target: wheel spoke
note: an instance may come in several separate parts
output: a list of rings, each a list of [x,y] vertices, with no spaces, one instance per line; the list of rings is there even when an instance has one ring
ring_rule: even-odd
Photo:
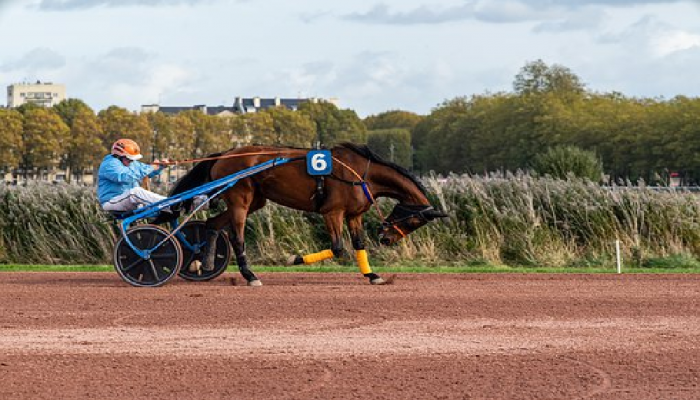
[[[152,249],[158,242],[158,238],[156,234],[152,234],[151,236],[150,234],[150,243],[147,248],[148,249]]]
[[[151,271],[156,281],[159,281],[160,279],[157,269],[155,265],[151,259],[149,259],[149,263]]]
[[[143,258],[140,258],[128,266],[122,269],[122,272],[127,273],[132,269],[137,266],[141,264],[145,261]]]
[[[144,232],[138,231],[132,236],[134,236],[132,240],[133,244],[139,249],[142,250],[145,242],[146,242],[147,237],[148,236],[144,235]]]
[[[173,258],[177,256],[177,253],[175,252],[170,252],[166,253],[156,253],[151,255],[151,259],[157,259],[161,260],[162,259],[166,259]]]
[[[201,239],[200,238],[200,229],[196,226],[194,227],[193,228],[193,234],[194,238],[193,240],[193,244],[199,244]]]

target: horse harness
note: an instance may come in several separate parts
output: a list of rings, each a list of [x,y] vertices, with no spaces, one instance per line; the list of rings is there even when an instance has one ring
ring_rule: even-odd
[[[395,211],[403,210],[405,215],[400,217],[398,220],[388,221],[384,216],[377,204],[371,192],[365,179],[369,171],[371,164],[371,159],[368,158],[366,168],[361,176],[353,169],[345,163],[335,157],[332,158],[354,174],[359,180],[353,181],[338,177],[335,173],[331,173],[328,177],[352,186],[360,186],[364,194],[370,205],[374,205],[382,221],[382,227],[392,227],[405,238],[406,235],[396,224],[412,217],[418,217],[425,221],[429,221],[422,213],[433,209],[433,206],[406,206],[398,204],[395,207]],[[315,212],[319,212],[328,197],[325,178],[324,176],[315,176],[315,190],[312,196],[314,203]],[[259,153],[227,155],[194,159],[190,159],[164,163],[167,165],[174,165],[227,158],[238,157],[250,155],[275,154],[280,154],[280,152],[261,152]],[[297,161],[304,160],[306,156],[300,156],[289,159],[289,161]],[[421,210],[411,210],[412,207],[421,207]]]

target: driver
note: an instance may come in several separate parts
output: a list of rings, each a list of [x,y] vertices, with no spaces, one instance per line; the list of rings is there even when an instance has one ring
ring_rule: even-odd
[[[139,183],[146,177],[151,178],[161,173],[166,165],[157,160],[151,165],[145,164],[139,161],[142,157],[139,146],[135,141],[128,139],[119,139],[112,146],[111,153],[104,158],[99,168],[97,193],[99,202],[104,210],[120,212],[130,211],[145,205],[157,202],[167,198],[163,196],[140,187]]]

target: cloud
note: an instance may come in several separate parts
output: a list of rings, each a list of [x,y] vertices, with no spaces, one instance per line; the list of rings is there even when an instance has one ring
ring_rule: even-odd
[[[615,62],[604,65],[597,63],[587,66],[587,76],[592,77],[590,86],[592,90],[603,92],[617,91],[629,96],[673,98],[678,95],[694,97],[698,96],[697,88],[700,87],[700,75],[696,74],[698,62],[700,64],[700,47],[693,47],[669,54],[664,57],[650,58],[640,58],[626,64]],[[620,57],[632,58],[629,54],[625,54]]]
[[[691,49],[700,48],[700,34],[692,33],[679,29],[672,25],[663,22],[651,16],[645,16],[622,31],[614,33],[609,33],[602,35],[598,38],[598,43],[619,45],[624,47],[633,49],[637,53],[641,51],[654,58],[663,58],[674,53],[681,52]]]
[[[590,7],[568,14],[565,18],[542,22],[532,30],[537,33],[552,32],[578,31],[601,27],[605,17],[604,11],[598,8]]]
[[[124,47],[114,49],[105,54],[97,55],[94,60],[83,65],[85,74],[90,76],[90,80],[77,80],[75,87],[76,92],[99,94],[103,103],[137,107],[141,104],[158,102],[160,99],[188,89],[195,75],[188,69],[176,63],[162,60],[157,55],[136,47]]]
[[[48,48],[40,48],[35,48],[27,53],[18,60],[0,64],[0,71],[4,72],[19,71],[25,71],[33,74],[39,71],[48,71],[65,67],[66,61],[64,57],[58,53]]]
[[[304,13],[300,16],[300,18],[303,22],[308,24],[316,22],[325,18],[331,15],[331,12],[327,11],[316,11],[318,12]]]
[[[538,9],[530,4],[526,1],[519,1],[508,1],[498,2],[482,1],[476,2],[475,7],[474,18],[483,22],[498,23],[514,23],[528,21],[537,21],[548,20],[562,16],[562,8],[556,6]]]
[[[39,4],[39,9],[47,11],[62,11],[83,10],[98,7],[117,7],[138,6],[153,7],[162,6],[195,5],[211,3],[216,0],[41,0]]]
[[[653,51],[657,56],[662,57],[678,52],[694,48],[700,48],[700,35],[694,34],[679,30],[671,30],[659,34],[659,35],[651,39],[650,43]]]
[[[503,1],[481,0],[464,0],[463,4],[446,7],[432,4],[419,6],[412,9],[401,11],[393,11],[386,4],[382,3],[376,5],[368,11],[348,14],[341,18],[350,21],[372,24],[405,25],[430,24],[441,24],[455,21],[472,20],[493,23],[514,23],[530,21],[540,21],[547,22],[536,28],[540,31],[552,31],[575,30],[596,26],[600,21],[603,6],[612,7],[628,7],[640,5],[677,3],[684,2],[690,2],[692,0],[595,0],[583,2],[579,0],[554,1],[550,0],[511,0]],[[586,11],[580,15],[582,9]]]
[[[306,64],[269,74],[264,81],[257,84],[257,90],[266,90],[270,93],[293,93],[303,97],[338,98],[341,107],[349,107],[361,115],[368,115],[389,109],[399,108],[419,112],[424,112],[448,97],[462,93],[453,92],[456,87],[468,88],[463,82],[464,77],[470,76],[445,60],[428,61],[424,66],[410,66],[397,52],[383,51],[364,51],[356,53],[347,59],[337,59]]]
[[[456,21],[473,20],[491,23],[514,23],[526,21],[541,21],[562,17],[562,13],[566,9],[558,6],[536,7],[523,0],[513,0],[496,2],[484,0],[477,0],[473,1],[466,1],[461,5],[446,7],[424,5],[406,11],[396,12],[392,11],[384,4],[380,4],[365,13],[356,13],[345,15],[343,19],[357,22],[375,24],[411,25],[422,24],[442,24]]]
[[[377,5],[369,11],[364,13],[353,13],[344,16],[342,19],[364,23],[381,24],[411,25],[416,24],[437,24],[454,21],[469,19],[474,18],[474,7],[470,2],[464,5],[445,8],[436,8],[428,6],[423,6],[404,12],[391,12],[387,6],[383,4]]]
[[[557,6],[561,6],[573,9],[585,6],[596,5],[615,7],[626,7],[642,5],[663,4],[667,4],[685,2],[690,2],[693,0],[588,0],[584,2],[577,0],[559,0],[555,2],[548,0],[522,0],[537,8],[548,8],[555,4]]]
[[[150,61],[153,56],[141,48],[133,47],[116,48],[100,56],[87,67],[96,74],[107,77],[112,76],[114,81],[132,83],[138,83],[145,74]]]

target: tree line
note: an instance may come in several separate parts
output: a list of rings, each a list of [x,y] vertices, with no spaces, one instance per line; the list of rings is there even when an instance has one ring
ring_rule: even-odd
[[[69,99],[49,109],[26,105],[14,110],[0,110],[0,168],[30,172],[58,166],[79,173],[97,165],[113,141],[121,137],[129,137],[139,142],[146,157],[179,159],[197,157],[248,143],[308,147],[318,142],[328,147],[343,141],[366,143],[383,157],[420,173],[472,173],[539,168],[544,153],[568,155],[556,149],[574,149],[593,154],[611,179],[643,179],[649,182],[662,181],[672,172],[678,172],[689,185],[700,181],[700,99],[680,96],[670,99],[629,97],[617,92],[601,93],[588,90],[579,77],[566,67],[537,60],[526,64],[515,77],[512,91],[480,94],[445,100],[425,116],[396,109],[360,119],[354,111],[340,109],[329,103],[303,103],[296,112],[281,107],[227,118],[206,115],[198,111],[188,111],[172,116],[156,113],[135,114],[115,105],[96,113],[80,100]]]
[[[679,173],[687,183],[696,184],[700,179],[700,99],[680,96],[670,99],[629,97],[617,92],[598,93],[587,90],[578,77],[567,68],[559,65],[550,66],[539,60],[526,64],[515,78],[512,92],[477,95],[452,99],[442,103],[412,129],[412,144],[416,153],[416,168],[423,171],[484,173],[489,171],[527,169],[532,168],[538,156],[552,148],[573,147],[595,153],[602,162],[604,171],[613,179],[645,179],[648,183],[663,179],[673,172]]]
[[[134,113],[123,108],[112,106],[96,113],[80,99],[68,99],[49,109],[28,103],[15,109],[0,109],[0,166],[1,171],[14,171],[26,177],[32,177],[54,168],[61,168],[70,171],[68,175],[80,176],[96,167],[108,152],[112,143],[120,138],[129,138],[138,142],[146,159],[168,158],[177,160],[202,156],[248,143],[305,147],[309,147],[318,141],[328,146],[345,141],[366,143],[367,131],[362,121],[353,110],[342,110],[329,103],[302,103],[297,112],[281,107],[273,108],[259,112],[226,117],[207,115],[198,110],[185,111],[173,116],[160,113]]]

